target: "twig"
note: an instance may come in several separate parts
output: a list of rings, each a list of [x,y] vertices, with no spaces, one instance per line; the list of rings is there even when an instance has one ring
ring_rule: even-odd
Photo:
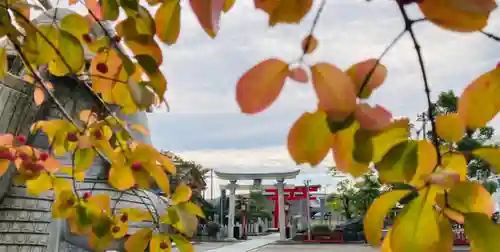
[[[299,62],[302,62],[305,55],[308,50],[309,50],[310,44],[311,39],[317,25],[322,12],[326,4],[326,0],[322,0],[319,7],[309,32],[307,38],[303,52],[300,58],[299,57]]]
[[[439,145],[439,141],[437,133],[435,119],[433,113],[433,103],[432,105],[430,90],[424,63],[420,45],[419,44],[412,26],[414,23],[408,16],[405,8],[401,2],[397,2],[398,5],[405,23],[405,28],[409,33],[413,42],[417,56],[421,72],[425,90],[428,108],[427,111],[430,123],[432,128],[433,144],[434,144],[437,156],[437,163],[435,169],[441,164],[441,157]]]
[[[480,30],[482,31],[479,32],[486,36],[498,42],[500,42],[500,37],[497,36],[491,33],[484,31]]]
[[[374,72],[382,59],[390,50],[401,38],[407,31],[405,28],[404,30],[402,30],[390,44],[385,49],[380,55],[377,60],[375,65],[374,65],[370,71],[366,76],[358,92],[357,96],[360,96],[363,90],[366,86],[371,78]]]

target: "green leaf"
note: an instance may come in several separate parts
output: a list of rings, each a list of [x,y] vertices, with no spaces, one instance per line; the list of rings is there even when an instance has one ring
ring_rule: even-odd
[[[476,182],[464,181],[457,184],[451,188],[447,194],[447,202],[450,208],[451,208],[462,213],[480,213],[485,214],[488,216],[492,216],[494,209],[494,202],[489,192],[480,184]]]
[[[380,245],[381,235],[382,230],[384,222],[384,218],[392,207],[396,206],[396,203],[411,192],[411,190],[394,190],[383,194],[378,198],[374,201],[368,210],[364,218],[364,232],[367,239],[369,243],[373,246],[377,247]]]
[[[155,21],[157,34],[159,39],[163,42],[169,45],[175,44],[179,36],[180,30],[180,25],[181,9],[179,0],[175,0],[171,1],[167,1],[163,2],[157,11],[155,15]]]
[[[86,19],[82,16],[76,13],[75,13],[64,16],[60,23],[60,28],[65,31],[69,33],[75,37],[79,39],[81,39],[83,34],[88,34],[90,30],[90,26]]]
[[[103,14],[103,19],[106,20],[115,21],[118,19],[119,15],[119,8],[117,0],[101,0],[100,2],[102,14]]]
[[[471,243],[471,251],[478,252],[485,252],[500,251],[500,244],[498,241],[498,237],[500,237],[500,227],[498,224],[494,224],[489,216],[479,213],[469,213],[464,215],[465,218],[464,227],[465,234]]]
[[[139,10],[139,1],[137,0],[119,0],[120,6],[122,6],[125,11],[127,15],[127,16],[132,17],[136,15]]]
[[[383,183],[403,183],[411,181],[415,173],[417,168],[418,156],[418,145],[416,141],[410,141],[404,141],[395,146],[383,157],[381,161],[376,164],[376,169],[378,170],[380,179]]]
[[[91,167],[92,164],[95,157],[95,151],[91,148],[86,148],[84,149],[79,149],[75,150],[74,159],[75,157],[75,172],[79,172],[84,171]]]

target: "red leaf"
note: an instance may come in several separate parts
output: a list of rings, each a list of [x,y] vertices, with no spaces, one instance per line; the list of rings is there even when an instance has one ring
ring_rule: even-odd
[[[289,71],[289,77],[298,82],[303,83],[308,83],[309,79],[308,80],[308,76],[305,70],[299,67],[298,67]]]
[[[85,6],[89,9],[89,13],[92,12],[98,20],[102,20],[102,17],[101,8],[98,2],[98,0],[85,0]]]
[[[268,59],[261,62],[246,72],[240,79],[237,84],[236,91],[236,98],[242,112],[249,114],[254,114],[262,111],[271,105],[279,95],[284,85],[286,77],[288,76],[288,64],[278,59]]]
[[[200,24],[205,31],[209,36],[213,38],[216,36],[219,29],[220,16],[224,9],[225,4],[226,0],[190,0],[190,4],[192,9],[196,16]]]

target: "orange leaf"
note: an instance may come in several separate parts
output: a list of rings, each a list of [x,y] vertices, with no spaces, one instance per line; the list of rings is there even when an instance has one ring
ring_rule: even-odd
[[[329,118],[333,120],[343,120],[353,112],[356,108],[356,96],[353,83],[349,77],[336,66],[326,63],[317,63],[311,67],[312,76],[312,80],[319,102],[319,108],[329,114]]]
[[[220,17],[225,5],[225,0],[190,0],[191,7],[197,18],[199,23],[208,35],[213,38],[217,35],[219,28]]]
[[[145,251],[147,247],[150,240],[151,240],[153,231],[149,228],[142,228],[142,229],[136,232],[128,238],[126,242],[125,243],[125,247],[126,251],[130,252],[137,251]]]
[[[308,83],[309,79],[308,80],[308,76],[305,70],[299,67],[293,69],[291,69],[288,74],[289,77],[296,81],[300,83]]]
[[[444,115],[438,115],[436,118],[436,130],[439,137],[448,142],[457,142],[462,138],[465,133],[465,128],[462,121],[460,119],[459,115],[455,113],[452,113]]]
[[[498,99],[500,96],[500,68],[497,68],[484,74],[475,80],[465,88],[458,101],[458,106],[457,110],[459,116],[465,124],[466,127],[474,129],[484,127],[489,121],[493,119],[498,112],[500,107],[500,103]]]
[[[69,0],[69,5],[73,5],[78,3],[80,1],[76,0]]]
[[[236,0],[225,0],[224,8],[223,10],[224,12],[228,12],[234,5]]]
[[[302,42],[302,49],[304,54],[308,54],[311,53],[317,48],[318,42],[314,35],[309,35],[305,37]]]
[[[385,66],[381,64],[377,64],[377,59],[370,59],[357,63],[353,65],[346,71],[347,73],[354,83],[356,87],[356,93],[358,93],[362,85],[367,79],[369,74],[375,66],[375,69],[371,75],[369,81],[367,81],[360,95],[359,94],[360,98],[367,98],[371,95],[372,91],[379,87],[383,82],[386,78],[387,74],[387,70]]]
[[[285,83],[285,80],[288,75],[288,64],[278,59],[269,59],[259,63],[246,72],[238,81],[236,89],[236,98],[241,110],[243,113],[252,114],[258,113],[264,110],[272,104],[279,95]]]
[[[41,105],[45,100],[45,94],[43,90],[41,88],[37,87],[36,87],[34,91],[34,101],[36,105]]]
[[[379,105],[372,107],[365,103],[361,103],[357,105],[355,113],[355,119],[360,123],[360,127],[364,129],[379,130],[387,126],[391,123],[392,118],[392,114],[383,107]]]
[[[8,169],[11,163],[11,161],[7,159],[0,159],[0,176],[3,176]]]
[[[88,198],[87,200],[89,208],[99,213],[101,211],[107,214],[112,214],[111,211],[111,205],[110,207],[111,200],[109,195],[107,194],[96,194],[98,195],[93,195]]]
[[[314,113],[304,113],[294,124],[290,130],[288,137],[288,151],[297,164],[309,163],[312,167],[318,165],[327,155],[333,142],[333,136],[330,132],[327,122],[325,113],[321,111],[318,111]]]
[[[0,134],[0,146],[11,146],[13,145],[14,137],[12,134]]]
[[[131,126],[130,124],[130,128],[134,130],[139,132],[144,135],[149,136],[149,133],[150,135],[149,129],[147,129],[144,125],[140,124],[132,124]]]
[[[269,25],[273,26],[279,23],[299,23],[310,10],[312,6],[312,0],[254,0],[255,8],[260,9],[268,13],[269,17]]]
[[[426,18],[435,24],[445,29],[446,29],[458,32],[470,32],[482,30],[486,26],[490,14],[497,6],[495,0],[441,0],[439,1],[419,1],[419,5],[420,9]]]
[[[98,0],[85,0],[85,5],[89,10],[89,14],[91,11],[98,20],[102,20],[102,15],[101,8],[99,4]]]

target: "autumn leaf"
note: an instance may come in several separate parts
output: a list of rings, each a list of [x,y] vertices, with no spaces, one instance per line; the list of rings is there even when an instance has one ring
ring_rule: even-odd
[[[311,53],[317,48],[318,42],[314,35],[307,35],[302,41],[302,45],[301,43],[302,49],[304,54],[309,54]]]
[[[118,19],[119,15],[119,9],[118,0],[101,0],[100,3],[101,3],[102,19],[104,20],[115,21]]]
[[[46,172],[42,172],[37,178],[29,180],[26,181],[26,184],[27,190],[30,194],[37,195],[38,195],[53,188],[53,178]]]
[[[40,87],[36,87],[34,90],[33,98],[36,105],[41,105],[45,100],[45,92]]]
[[[148,245],[148,244],[152,237],[153,232],[154,231],[149,228],[143,228],[138,231],[137,231],[129,237],[128,238],[124,245],[126,250],[126,251],[130,252],[141,251],[145,251]]]
[[[63,31],[64,30],[72,35],[76,38],[79,39],[84,39],[82,38],[84,34],[88,34],[90,30],[90,26],[86,19],[82,16],[76,13],[72,13],[63,17],[60,22],[60,27]]]
[[[332,149],[335,162],[337,168],[344,173],[348,173],[355,177],[359,177],[360,176],[368,171],[368,164],[360,163],[353,159],[354,141],[354,135],[357,129],[359,129],[359,124],[353,122],[350,126],[337,132],[335,135],[333,144]]]
[[[500,251],[500,243],[498,242],[498,238],[500,235],[500,226],[490,220],[492,219],[487,215],[479,213],[469,213],[465,215],[465,219],[464,228],[465,234],[470,241],[471,245],[471,251],[477,252],[481,252]]]
[[[355,85],[356,89],[356,94],[359,94],[359,98],[368,98],[375,89],[382,85],[385,80],[387,76],[387,68],[375,59],[369,59],[350,66],[346,72],[352,80]],[[364,83],[366,83],[361,92],[360,90]]]
[[[466,127],[473,129],[484,127],[489,121],[493,119],[498,112],[500,107],[500,103],[497,98],[500,97],[500,68],[497,67],[493,70],[482,75],[467,86],[459,98],[457,111],[460,118],[462,120]]]
[[[102,15],[101,8],[99,4],[98,0],[85,0],[84,2],[86,7],[88,8],[89,12],[92,12],[93,16],[95,16],[98,20],[102,20]]]
[[[387,214],[400,200],[411,192],[410,190],[392,190],[394,191],[387,192],[378,197],[370,206],[364,218],[364,232],[367,240],[372,246],[376,247],[380,246],[381,234],[384,223],[385,217]]]
[[[317,96],[319,101],[318,105],[320,109],[327,112],[329,116],[329,119],[336,120],[343,120],[356,110],[356,96],[353,84],[349,77],[337,67],[328,63],[317,63],[311,67],[312,81]]]
[[[219,29],[220,17],[224,9],[226,0],[190,0],[190,5],[198,20],[198,21],[204,30],[210,37],[214,38],[217,34]]]
[[[459,175],[459,181],[463,181],[467,179],[467,162],[465,158],[462,154],[456,153],[449,153],[442,155],[441,164],[442,170],[454,171],[455,172]]]
[[[392,119],[392,113],[391,113],[383,107],[381,105],[377,105],[373,107],[365,103],[359,103],[356,108],[354,116],[356,120],[360,123],[360,127],[364,129],[377,130],[382,129],[386,127],[391,123]]]
[[[472,154],[477,157],[478,157],[483,160],[490,164],[497,172],[497,174],[500,170],[500,149],[498,148],[480,148],[473,150]]]
[[[188,201],[191,197],[192,196],[192,192],[190,187],[183,183],[178,186],[177,187],[171,198],[171,201],[173,205],[174,205]]]
[[[234,5],[236,1],[237,0],[225,0],[223,11],[226,12],[228,12]]]
[[[458,32],[470,32],[482,30],[486,25],[490,14],[497,6],[496,2],[493,0],[466,1],[462,0],[441,0],[439,1],[419,1],[419,7],[425,17],[433,23],[445,29]]]
[[[488,216],[492,216],[494,209],[494,202],[491,196],[487,190],[480,184],[475,182],[467,181],[463,181],[455,185],[448,191],[447,196],[447,202],[450,208],[460,212],[464,214],[469,213],[480,213],[485,214]]]
[[[398,144],[391,149],[375,166],[379,174],[380,180],[384,183],[408,183],[412,179],[416,172],[418,164],[418,141],[409,140]]]
[[[291,69],[288,74],[289,77],[294,80],[300,83],[308,83],[309,79],[307,74],[305,70],[300,67],[296,67],[296,68]]]
[[[278,59],[271,58],[261,62],[253,67],[245,73],[243,75],[238,81],[236,89],[236,98],[241,111],[248,114],[256,114],[268,108],[278,97],[285,83],[285,80],[288,75],[288,64]]]
[[[429,175],[427,182],[431,184],[439,185],[441,188],[446,189],[450,188],[460,181],[460,175],[458,172],[451,170],[443,170],[441,171],[435,172]]]
[[[425,188],[419,192],[419,196],[404,207],[403,211],[397,218],[391,232],[391,247],[392,251],[418,252],[425,251],[439,240],[439,226],[438,228],[433,202],[434,198],[429,188]]]
[[[436,118],[436,130],[439,137],[448,142],[457,142],[462,139],[462,138],[465,133],[465,127],[458,114],[454,113],[443,115],[438,115]]]
[[[299,23],[310,10],[312,6],[312,0],[254,0],[255,8],[260,9],[267,13],[269,16],[269,25],[273,26],[279,23]]]
[[[181,8],[179,0],[175,0],[171,1],[164,1],[156,12],[155,16],[155,20],[157,35],[160,40],[165,43],[169,45],[175,44],[178,38],[180,31]]]
[[[327,155],[333,142],[333,135],[331,134],[326,121],[326,114],[320,110],[313,113],[306,112],[297,120],[291,128],[288,135],[288,151],[297,164],[309,163],[312,167],[318,165]]]

